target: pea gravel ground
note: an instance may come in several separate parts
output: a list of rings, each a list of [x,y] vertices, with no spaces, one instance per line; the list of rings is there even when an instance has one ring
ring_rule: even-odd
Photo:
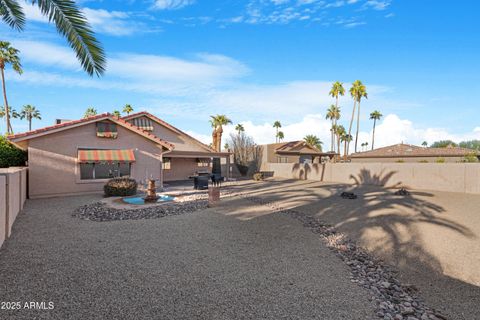
[[[330,319],[374,319],[374,306],[367,299],[367,292],[349,281],[349,272],[336,256],[319,241],[316,235],[306,229],[298,222],[283,215],[275,214],[264,206],[255,206],[246,200],[232,199],[218,207],[178,216],[170,216],[156,219],[103,222],[84,221],[71,216],[72,211],[80,205],[100,200],[94,196],[28,200],[24,210],[15,223],[12,237],[5,243],[0,251],[0,301],[39,302],[54,302],[54,310],[0,310],[0,319]]]

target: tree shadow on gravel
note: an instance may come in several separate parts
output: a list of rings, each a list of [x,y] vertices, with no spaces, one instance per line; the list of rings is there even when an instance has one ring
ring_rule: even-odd
[[[449,218],[445,208],[435,203],[435,194],[423,191],[411,191],[409,196],[395,195],[394,190],[385,187],[396,172],[386,172],[375,177],[367,170],[363,170],[356,176],[352,176],[355,185],[341,184],[328,184],[320,182],[291,180],[275,181],[271,186],[264,189],[260,187],[250,189],[249,193],[261,197],[264,201],[276,203],[283,207],[314,216],[322,221],[335,226],[375,256],[380,257],[400,271],[398,276],[405,282],[414,283],[424,294],[428,303],[433,303],[435,308],[440,309],[452,319],[474,319],[477,315],[477,307],[480,302],[480,287],[468,283],[445,275],[440,260],[428,251],[422,232],[426,228],[433,228],[435,233],[447,236],[452,232],[466,239],[474,239],[478,237],[466,225],[456,222]],[[359,196],[356,200],[342,199],[339,194],[344,191],[353,192]]]

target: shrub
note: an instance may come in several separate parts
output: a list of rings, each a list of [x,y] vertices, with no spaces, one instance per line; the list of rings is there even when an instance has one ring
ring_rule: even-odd
[[[236,164],[239,171],[242,176],[245,176],[247,174],[248,170],[248,166],[239,164],[238,163]]]
[[[7,140],[4,136],[0,136],[0,168],[5,168],[17,166],[25,166],[27,159],[27,152],[20,149],[15,146]]]
[[[400,159],[394,162],[398,163],[402,163],[406,162],[402,159]]]
[[[128,196],[135,195],[137,191],[137,182],[133,179],[126,177],[119,178],[115,178],[110,180],[105,184],[104,189],[105,196],[109,197],[110,196]]]
[[[477,154],[473,153],[469,153],[471,154],[466,155],[463,160],[462,162],[466,162],[471,163],[479,162],[479,160]]]
[[[445,158],[440,158],[442,157],[438,158],[434,161],[437,163],[445,163],[445,161],[446,163]]]
[[[428,160],[420,160],[419,163],[428,163]]]
[[[261,181],[264,180],[264,174],[260,172],[257,172],[253,174],[253,180],[257,181]]]

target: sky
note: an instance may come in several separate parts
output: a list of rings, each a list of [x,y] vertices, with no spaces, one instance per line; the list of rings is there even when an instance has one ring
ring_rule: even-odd
[[[377,124],[375,146],[379,147],[402,142],[416,144],[444,139],[457,141],[480,138],[479,104],[476,93],[480,92],[478,77],[480,73],[480,21],[476,16],[480,8],[479,1],[390,0],[155,0],[100,1],[84,0],[77,1],[107,53],[107,71],[103,77],[89,77],[81,68],[73,52],[51,24],[32,5],[23,5],[28,21],[26,29],[20,33],[0,24],[0,39],[8,41],[20,51],[24,73],[18,76],[8,67],[6,73],[9,103],[18,110],[27,103],[36,106],[42,114],[42,121],[34,120],[33,129],[53,124],[56,118],[79,119],[88,107],[95,107],[99,113],[120,110],[127,102],[137,111],[148,111],[207,143],[211,142],[210,114],[226,114],[234,123],[224,129],[227,136],[237,123],[242,123],[248,133],[260,144],[275,142],[274,120],[281,121],[286,141],[302,139],[306,134],[315,134],[323,141],[325,149],[330,149],[330,122],[325,119],[326,110],[334,101],[328,94],[333,81],[342,81],[348,92],[352,82],[359,79],[367,86],[368,98],[361,102],[359,143],[371,142],[373,121],[368,118],[371,111],[379,110],[384,116]],[[340,123],[348,128],[353,106],[352,98],[347,94],[339,100],[342,114]],[[26,120],[13,120],[14,132],[28,131]],[[2,121],[0,131],[6,131]]]

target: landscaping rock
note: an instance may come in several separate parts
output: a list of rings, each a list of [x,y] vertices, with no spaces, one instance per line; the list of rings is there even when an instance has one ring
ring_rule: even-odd
[[[345,199],[357,199],[357,195],[356,195],[352,192],[342,192],[340,196]]]

